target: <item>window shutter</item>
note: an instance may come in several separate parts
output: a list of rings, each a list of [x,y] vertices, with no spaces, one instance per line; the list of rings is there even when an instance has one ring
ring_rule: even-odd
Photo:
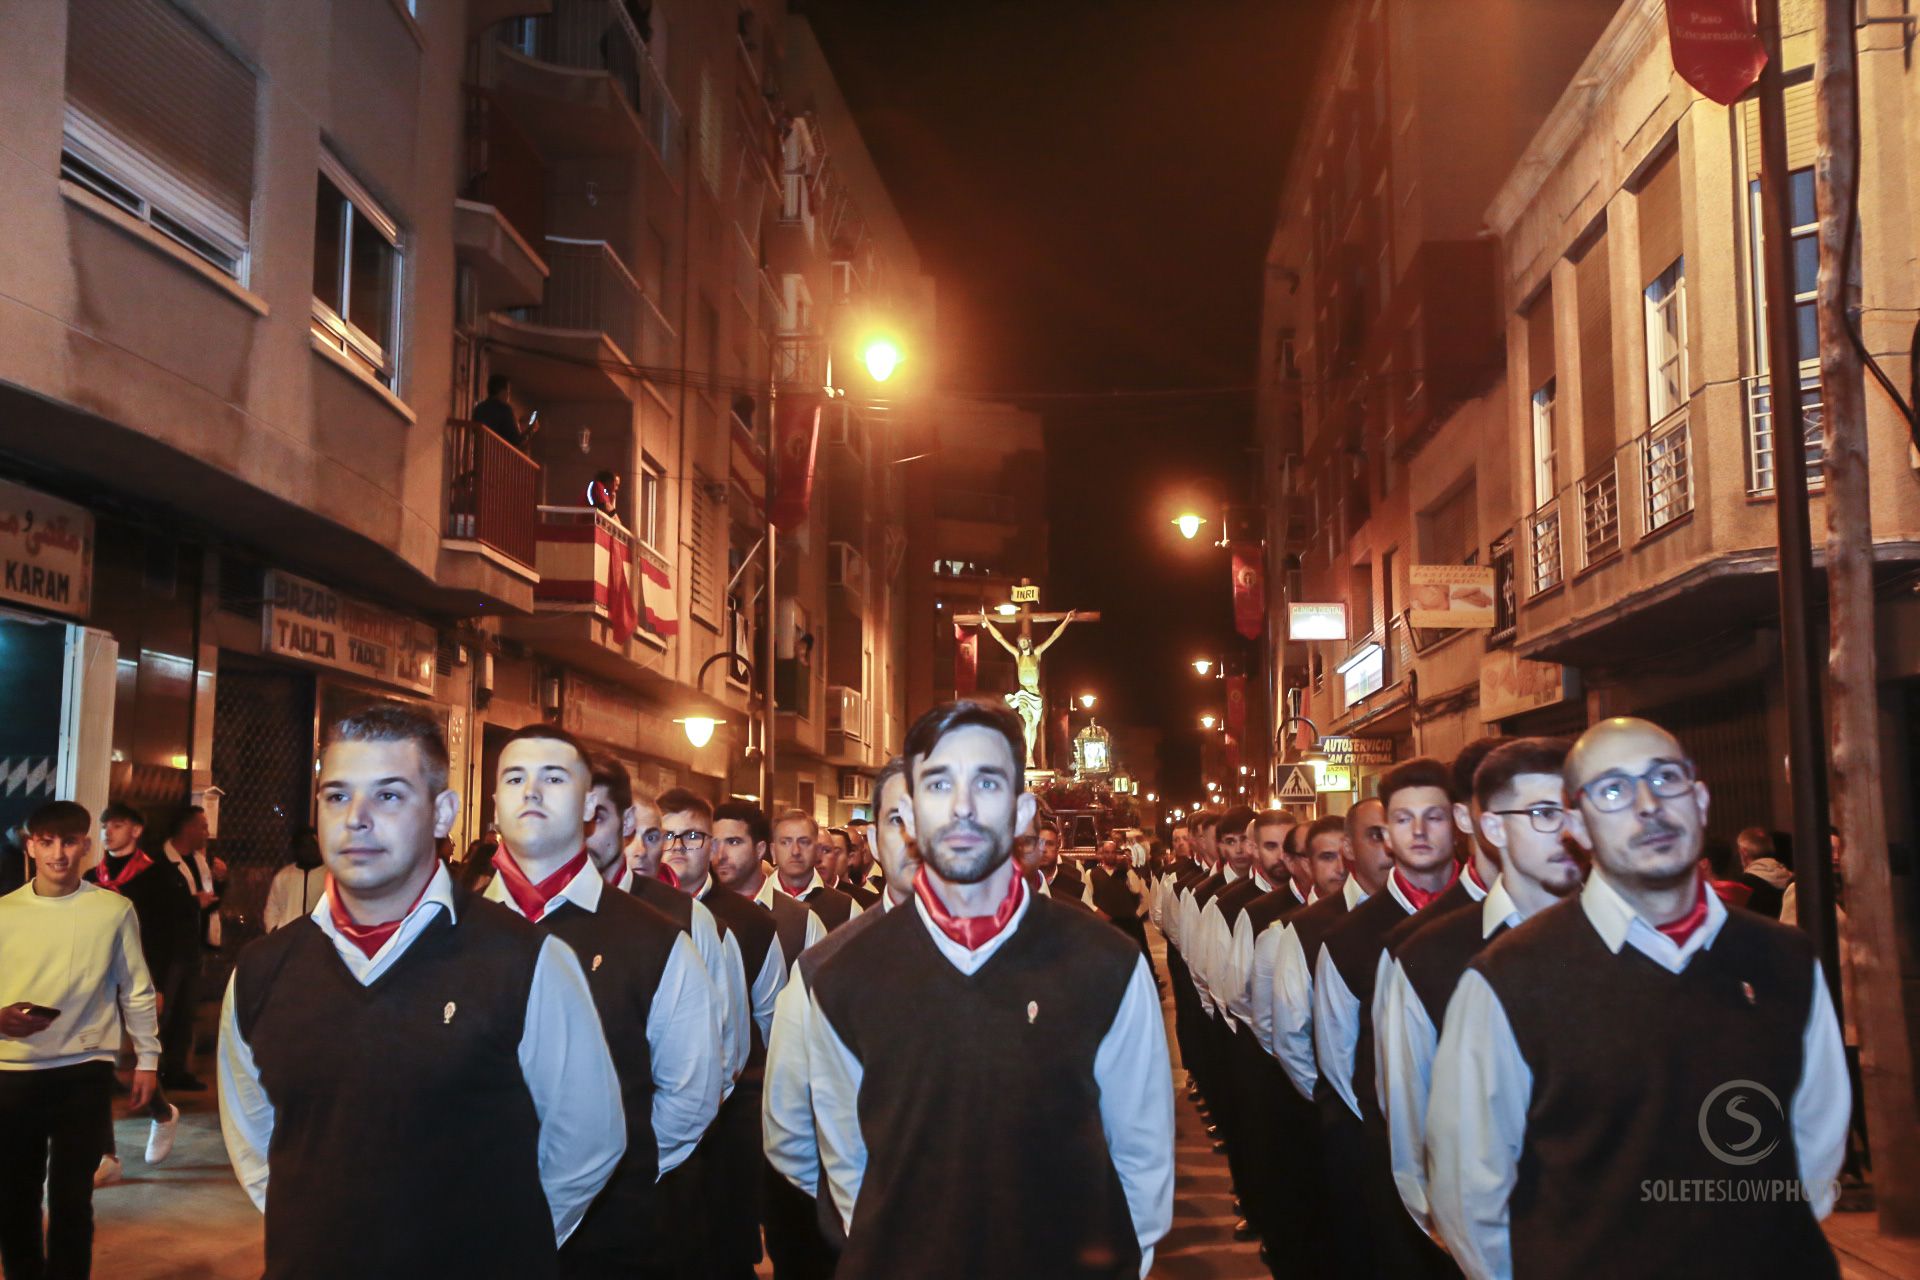
[[[1789,171],[1811,166],[1815,160],[1816,135],[1815,100],[1812,83],[1805,81],[1787,86],[1784,93],[1784,109],[1786,125]],[[1747,176],[1756,178],[1762,170],[1761,133],[1757,100],[1749,100],[1741,104]]]
[[[690,519],[689,607],[696,616],[710,622],[717,622],[717,589],[718,523],[717,504],[711,495],[715,483],[703,472],[696,467],[689,495]]]
[[[68,135],[98,159],[144,171],[128,175],[150,189],[142,193],[203,224],[200,228],[243,248],[247,245],[256,137],[256,86],[253,74],[175,7],[163,0],[70,0],[67,47]]]
[[[1639,217],[1640,279],[1643,287],[1654,280],[1683,254],[1683,243],[1679,167],[1674,150],[1670,149],[1642,185],[1637,195],[1636,206]]]
[[[1613,368],[1608,243],[1604,230],[1574,267],[1579,326],[1581,404],[1585,473],[1590,473],[1605,465],[1612,453],[1615,441],[1614,422]]]
[[[1461,564],[1475,558],[1478,549],[1477,532],[1476,485],[1470,476],[1468,482],[1425,513],[1424,528],[1423,564]]]
[[[1556,364],[1554,345],[1555,331],[1553,316],[1553,298],[1550,288],[1542,291],[1528,312],[1526,318],[1528,338],[1528,388],[1529,394],[1555,376]]]

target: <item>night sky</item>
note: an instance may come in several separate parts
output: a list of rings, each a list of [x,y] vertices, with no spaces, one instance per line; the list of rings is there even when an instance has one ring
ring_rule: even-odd
[[[1319,35],[1318,5],[1306,0],[1104,0],[992,0],[966,4],[892,0],[808,0],[805,6],[940,296],[940,380],[946,390],[1018,401],[1047,414],[1051,544],[1050,606],[1101,610],[1102,623],[1076,627],[1047,655],[1048,672],[1099,694],[1102,721],[1166,729],[1165,785],[1176,801],[1198,793],[1197,715],[1220,704],[1219,683],[1197,679],[1187,662],[1234,643],[1226,553],[1180,539],[1169,520],[1188,501],[1213,518],[1220,502],[1247,494],[1255,476],[1251,425],[1262,268],[1284,166]]]

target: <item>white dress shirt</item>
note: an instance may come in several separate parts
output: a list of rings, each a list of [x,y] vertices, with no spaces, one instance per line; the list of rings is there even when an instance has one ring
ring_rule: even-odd
[[[1228,930],[1223,913],[1217,902],[1219,894],[1246,877],[1223,861],[1220,870],[1224,882],[1203,907],[1196,903],[1193,915],[1194,925],[1194,955],[1190,966],[1203,1009],[1211,1016],[1221,1016],[1222,1008],[1219,997],[1214,992],[1218,954],[1228,943]]]
[[[1469,968],[1451,999],[1434,1060],[1426,1137],[1430,1178],[1428,1196],[1433,1220],[1462,1269],[1476,1280],[1504,1280],[1512,1275],[1509,1206],[1523,1144],[1533,1079],[1496,993],[1479,971]],[[1850,1121],[1851,1091],[1839,1028],[1819,963],[1815,960],[1809,1018],[1803,1033],[1802,1074],[1789,1108],[1801,1179],[1816,1218],[1824,1218],[1832,1209]],[[1579,898],[1586,917],[1613,955],[1628,945],[1673,974],[1683,973],[1693,957],[1712,946],[1728,915],[1717,894],[1706,894],[1707,920],[1679,945],[1641,917],[1595,868]]]
[[[1133,918],[1138,920],[1142,916],[1148,897],[1148,892],[1138,875],[1132,868],[1122,864],[1120,869],[1124,874],[1124,883],[1127,889],[1131,891],[1142,905],[1136,908]],[[1080,900],[1086,905],[1096,911],[1101,910],[1094,899],[1092,874],[1095,867],[1089,867],[1082,877],[1083,888]]]
[[[689,938],[676,930],[676,938],[650,1004],[646,1031],[653,1088],[651,1110],[652,1127],[657,1147],[658,1175],[663,1176],[686,1161],[715,1117],[721,1100],[723,1067],[713,1006],[714,992]],[[607,885],[591,860],[546,903],[543,914],[564,902],[595,914]],[[495,876],[484,896],[521,915],[521,907],[507,890],[503,878]]]
[[[1297,1091],[1311,1102],[1318,1079],[1314,1026],[1314,993],[1313,970],[1294,925],[1289,922],[1278,945],[1273,982],[1273,1050]],[[1349,875],[1342,890],[1349,913],[1368,898],[1355,877]]]
[[[1277,1056],[1274,1044],[1274,975],[1286,927],[1286,920],[1271,921],[1255,938],[1250,921],[1246,927],[1250,950],[1245,962],[1244,1005],[1246,1011],[1244,1020],[1262,1050],[1272,1056]],[[1297,886],[1289,882],[1289,886],[1300,906],[1310,905],[1310,900],[1300,897]],[[1236,926],[1235,949],[1237,954],[1242,943]]]
[[[558,1243],[565,1243],[625,1152],[626,1130],[617,1076],[583,971],[570,948],[554,937],[543,939],[530,986],[518,1058],[538,1118],[538,1168]],[[223,1001],[217,1063],[219,1108],[224,1139],[237,1178],[258,1209],[265,1212],[269,1183],[269,1152],[275,1116],[249,1046],[238,1028],[231,977]],[[370,958],[333,926],[330,895],[323,896],[311,915],[355,980],[366,986],[380,978],[442,912],[456,919],[451,880],[444,866],[437,867],[425,893],[392,936]],[[451,1117],[453,1123],[480,1123],[480,1117]],[[286,992],[282,998],[300,999],[300,992]]]
[[[1313,996],[1315,1049],[1321,1072],[1337,1095],[1358,1118],[1361,1114],[1353,1082],[1357,1046],[1364,1010],[1339,971],[1324,943],[1316,962]],[[1389,874],[1386,889],[1409,917],[1417,910],[1401,889],[1397,875]]]
[[[1255,938],[1252,919],[1244,907],[1223,942],[1216,937],[1215,984],[1220,1001],[1228,1016],[1228,1025],[1236,1030],[1251,1029],[1253,1020],[1249,993]],[[1256,867],[1250,874],[1262,896],[1272,892],[1274,887]]]
[[[1427,1190],[1426,1125],[1433,1061],[1439,1033],[1397,958],[1383,951],[1381,976],[1377,980],[1373,1010],[1378,1100],[1385,1118],[1394,1180],[1403,1203],[1422,1230],[1433,1235]],[[1498,877],[1480,903],[1481,938],[1488,939],[1503,926],[1513,928],[1524,919]]]
[[[55,897],[40,896],[32,880],[0,899],[0,1004],[26,1000],[61,1011],[44,1031],[18,1038],[0,1036],[0,1072],[51,1069],[93,1061],[116,1061],[124,1028],[135,1044],[137,1070],[157,1070],[161,1052],[155,994],[141,945],[137,916],[124,896],[83,880],[71,893]]]
[[[816,868],[807,886],[797,893],[788,892],[777,875],[768,876],[753,899],[764,907],[770,907],[771,894],[779,892],[804,902],[817,890],[828,887]],[[849,919],[862,914],[862,908],[858,901],[854,900],[851,905]]]
[[[1094,1067],[1102,1126],[1109,1154],[1126,1196],[1141,1254],[1141,1277],[1150,1271],[1155,1247],[1172,1223],[1174,1118],[1169,1059],[1160,1002],[1144,957],[1139,958],[1111,1026],[1096,1051]],[[817,1135],[829,1189],[844,1226],[850,1231],[867,1161],[867,1149],[856,1111],[864,1067],[847,1049],[809,991],[810,1012],[806,1029]],[[1034,899],[1025,894],[1008,925],[977,949],[969,950],[942,933],[916,898],[914,908],[940,954],[965,975],[975,974],[1019,928]]]
[[[689,935],[713,990],[715,1023],[725,1066],[723,1096],[728,1095],[744,1068],[751,1049],[750,1034],[751,1003],[742,964],[729,958],[713,915],[705,905],[690,897],[691,909]],[[619,881],[622,891],[630,891],[632,876],[631,871]]]

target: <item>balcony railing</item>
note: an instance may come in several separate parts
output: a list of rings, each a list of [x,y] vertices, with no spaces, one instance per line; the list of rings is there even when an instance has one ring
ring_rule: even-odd
[[[1682,412],[1642,437],[1642,465],[1643,533],[1650,534],[1666,527],[1690,513],[1693,505],[1690,438],[1687,417]]]
[[[592,507],[542,505],[538,509],[539,565],[542,579],[535,591],[536,604],[542,609],[560,612],[589,612],[609,618],[626,606],[630,620],[635,596],[632,575],[633,536],[620,521]]]
[[[466,147],[461,189],[462,198],[495,207],[529,246],[538,246],[545,236],[545,184],[543,164],[535,147],[483,89],[469,87],[466,91]]]
[[[1556,498],[1534,512],[1528,519],[1529,596],[1538,595],[1559,586],[1563,580],[1563,564],[1559,498]]]
[[[609,73],[644,126],[647,137],[671,173],[679,172],[680,113],[624,0],[553,0],[552,14],[517,19],[503,25],[503,42],[527,55],[555,65]]]
[[[1745,379],[1747,390],[1749,475],[1748,493],[1755,495],[1771,495],[1775,489],[1775,445],[1771,406],[1771,379],[1763,374]],[[1807,481],[1810,488],[1820,487],[1824,477],[1824,427],[1823,400],[1817,367],[1803,367],[1801,373],[1801,392]]]
[[[1581,520],[1583,568],[1591,567],[1619,551],[1620,543],[1617,460],[1609,460],[1605,467],[1578,481],[1578,492]]]
[[[773,348],[773,377],[776,384],[788,384],[803,388],[817,388],[825,385],[826,371],[825,365],[826,345],[821,338],[810,335],[792,335],[776,338]]]
[[[529,323],[553,329],[604,333],[630,359],[644,358],[635,343],[636,322],[644,294],[636,279],[605,241],[547,237],[545,244],[550,273],[543,305],[522,309],[517,313]]]
[[[477,422],[458,420],[448,422],[446,441],[447,509],[446,538],[478,542],[530,568],[535,565],[535,528],[541,466]]]

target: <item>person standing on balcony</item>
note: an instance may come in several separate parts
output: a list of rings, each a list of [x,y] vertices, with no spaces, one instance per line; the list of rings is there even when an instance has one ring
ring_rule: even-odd
[[[612,470],[602,469],[597,472],[587,488],[588,506],[615,521],[619,520],[618,502],[621,485],[620,478]]]
[[[486,398],[476,404],[472,412],[473,419],[504,441],[523,453],[527,451],[538,428],[537,418],[522,424],[511,400],[512,386],[510,378],[503,374],[493,374],[488,381]]]

